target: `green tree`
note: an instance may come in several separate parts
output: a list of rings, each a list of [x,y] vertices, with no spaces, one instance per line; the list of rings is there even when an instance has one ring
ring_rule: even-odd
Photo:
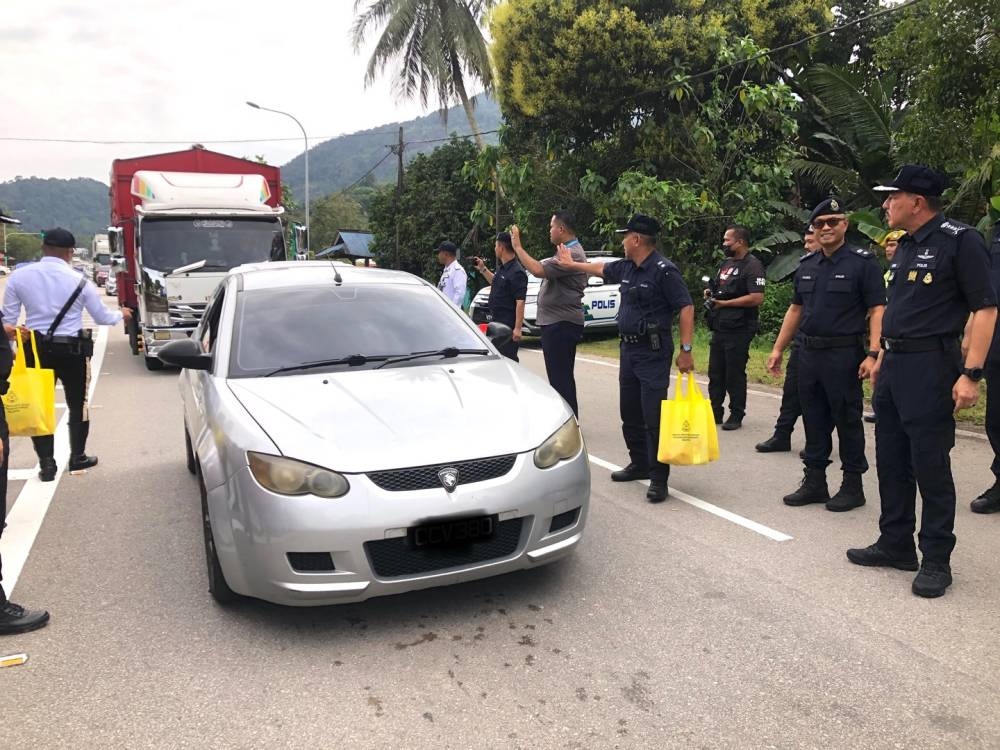
[[[479,80],[488,91],[492,85],[492,75],[488,47],[480,25],[495,0],[372,0],[354,22],[352,33],[356,51],[363,45],[369,32],[384,27],[368,64],[365,84],[370,84],[390,62],[399,59],[396,90],[404,98],[418,97],[425,107],[432,95],[437,99],[440,108],[443,112],[456,100],[461,103],[480,149],[483,144],[467,89],[469,80]],[[354,7],[356,14],[366,0],[355,0]]]
[[[313,252],[319,252],[333,244],[338,232],[351,229],[358,230],[367,230],[368,220],[359,203],[349,195],[340,192],[331,194],[312,203],[311,210],[310,245]]]

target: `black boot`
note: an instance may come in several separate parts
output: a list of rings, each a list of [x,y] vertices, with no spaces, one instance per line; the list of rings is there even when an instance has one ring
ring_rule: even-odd
[[[997,480],[991,487],[980,494],[977,498],[973,500],[970,507],[973,512],[981,514],[990,514],[1000,511],[1000,480]]]
[[[89,432],[89,421],[69,425],[69,429],[71,453],[68,464],[69,471],[77,471],[95,467],[98,463],[98,458],[94,456],[87,456],[85,452],[86,443]]]
[[[647,500],[652,503],[659,503],[666,500],[668,493],[667,478],[660,476],[653,476],[650,480],[650,484],[646,496]]]
[[[843,476],[843,481],[839,490],[826,504],[827,511],[842,512],[863,506],[866,502],[862,484],[861,473],[849,472],[844,471]]]
[[[49,482],[54,481],[57,471],[57,465],[53,457],[41,457],[39,460],[39,471],[38,476],[41,482]]]
[[[722,430],[730,431],[740,429],[742,426],[743,414],[741,413],[730,412],[730,416],[721,426]]]
[[[649,478],[649,469],[639,465],[634,462],[632,462],[623,469],[616,471],[611,474],[612,481],[617,482],[625,482]]]
[[[830,498],[824,470],[805,467],[804,472],[804,477],[800,486],[796,491],[784,497],[783,502],[790,506],[802,506],[813,503],[827,503]]]
[[[755,450],[762,453],[779,452],[787,452],[791,450],[790,441],[790,436],[774,433],[771,437],[755,446]]]
[[[45,611],[30,611],[7,600],[2,588],[0,588],[0,635],[5,635],[23,633],[43,627],[49,620],[49,613]]]

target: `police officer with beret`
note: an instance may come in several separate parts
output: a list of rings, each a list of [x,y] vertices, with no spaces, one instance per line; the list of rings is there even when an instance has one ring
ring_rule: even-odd
[[[772,374],[780,374],[783,352],[795,336],[799,346],[799,394],[806,434],[804,478],[798,490],[782,498],[791,507],[823,502],[829,511],[847,511],[865,504],[861,475],[868,469],[862,418],[863,392],[861,380],[868,378],[877,358],[885,291],[881,269],[872,252],[844,242],[849,223],[841,199],[829,198],[815,207],[810,220],[822,250],[803,259],[795,273],[793,298],[767,364]],[[832,450],[832,430],[837,427],[843,473],[841,488],[831,499],[827,486],[826,471]]]
[[[681,372],[691,372],[694,367],[692,351],[694,309],[690,294],[677,267],[656,250],[656,237],[661,227],[655,219],[637,213],[620,231],[626,258],[606,264],[574,262],[568,249],[560,248],[556,262],[562,267],[604,277],[606,283],[620,283],[620,304],[618,319],[621,342],[621,354],[619,375],[620,403],[623,436],[630,455],[629,466],[612,474],[612,481],[629,481],[650,478],[647,500],[654,503],[666,500],[670,466],[657,461],[661,403],[667,396],[673,350],[672,330],[673,316],[678,313],[681,350],[675,362]]]
[[[70,231],[55,227],[43,233],[41,260],[15,271],[8,280],[3,303],[3,319],[12,323],[18,320],[23,305],[26,313],[26,326],[20,329],[22,341],[26,341],[30,331],[34,331],[42,367],[54,370],[56,379],[62,383],[69,412],[69,433],[71,453],[68,464],[70,472],[94,467],[98,462],[97,457],[86,455],[85,450],[90,427],[87,399],[93,341],[91,331],[82,329],[84,308],[99,325],[114,325],[132,316],[130,310],[112,311],[105,307],[95,285],[73,269],[72,262],[76,241]],[[58,469],[54,456],[54,435],[31,438],[39,461],[41,481],[54,481]],[[4,327],[11,340],[17,336],[18,329],[6,322]],[[24,350],[29,366],[34,365],[32,349],[29,343]]]
[[[708,371],[709,379],[708,389],[716,424],[721,424],[723,430],[740,429],[746,411],[747,389],[746,367],[751,342],[758,329],[759,309],[764,299],[765,278],[763,265],[750,251],[750,235],[745,226],[731,225],[724,231],[723,250],[726,258],[705,294],[712,307],[707,317],[712,333]],[[723,423],[724,399],[728,392],[730,417]]]
[[[495,272],[490,272],[482,258],[477,257],[473,259],[476,270],[480,272],[490,285],[490,291],[488,305],[490,320],[502,323],[510,327],[512,332],[512,340],[498,348],[501,353],[515,361],[519,361],[518,354],[519,343],[522,337],[522,329],[528,281],[526,272],[517,260],[509,232],[501,232],[497,235],[494,249],[498,265]]]
[[[917,571],[918,563],[913,537],[916,523],[916,494],[918,487],[923,501],[918,545],[923,557],[910,589],[919,597],[941,597],[952,582],[950,558],[956,540],[953,532],[956,498],[949,455],[955,440],[954,412],[975,405],[996,321],[996,297],[990,282],[990,260],[984,239],[973,227],[945,218],[941,213],[944,176],[922,165],[904,165],[893,182],[875,189],[889,193],[883,205],[889,227],[905,229],[889,269],[888,301],[882,325],[882,351],[873,373],[877,467],[881,500],[880,537],[868,548],[847,550],[847,558],[855,564]],[[967,352],[963,360],[958,340],[971,311]]]
[[[1000,326],[996,326],[985,369],[986,397],[985,430],[994,453],[994,458],[990,468],[996,479],[993,485],[971,502],[971,511],[981,514],[988,514],[1000,511],[1000,341]],[[992,286],[1000,301],[1000,221],[994,227],[990,249]]]

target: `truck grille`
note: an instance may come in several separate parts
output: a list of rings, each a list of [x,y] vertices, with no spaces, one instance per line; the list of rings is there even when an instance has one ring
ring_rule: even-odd
[[[519,546],[524,517],[499,522],[493,538],[461,547],[448,547],[417,549],[411,547],[405,537],[365,542],[364,546],[372,568],[377,577],[386,578],[415,575],[456,567],[462,567],[511,555]]]
[[[498,478],[507,474],[512,468],[516,459],[516,454],[468,461],[369,473],[368,478],[381,488],[390,491],[412,491],[442,487],[438,472],[446,468],[454,468],[458,470],[458,484],[461,485]]]
[[[208,303],[170,303],[169,308],[171,326],[176,327],[193,327],[199,325]]]

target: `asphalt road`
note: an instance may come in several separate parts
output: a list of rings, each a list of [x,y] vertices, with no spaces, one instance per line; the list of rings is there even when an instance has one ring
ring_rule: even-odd
[[[722,460],[708,467],[674,469],[668,503],[649,505],[640,484],[612,485],[606,465],[627,463],[620,436],[614,362],[578,362],[582,422],[593,464],[593,496],[587,535],[575,555],[553,566],[456,587],[322,609],[285,609],[255,601],[224,611],[207,594],[196,485],[185,469],[176,373],[148,373],[118,330],[110,332],[93,401],[91,447],[102,463],[84,475],[62,475],[14,591],[17,602],[50,608],[53,622],[41,631],[0,640],[0,653],[28,652],[28,664],[0,670],[4,717],[0,748],[482,747],[499,748],[1000,747],[997,542],[1000,518],[971,515],[967,502],[989,483],[990,448],[981,439],[961,438],[952,456],[960,494],[953,588],[939,601],[913,597],[909,573],[858,568],[847,563],[843,550],[875,541],[878,512],[874,470],[864,477],[869,505],[849,514],[831,514],[820,506],[787,509],[779,499],[797,485],[801,469],[794,454],[760,455],[751,446],[768,435],[779,403],[772,392],[754,392],[744,430],[721,434]],[[38,481],[12,481],[8,501],[14,516],[38,501]],[[35,464],[28,439],[15,439],[11,469],[23,478]],[[541,373],[541,356],[525,351],[523,365]],[[488,419],[480,407],[469,419]]]

